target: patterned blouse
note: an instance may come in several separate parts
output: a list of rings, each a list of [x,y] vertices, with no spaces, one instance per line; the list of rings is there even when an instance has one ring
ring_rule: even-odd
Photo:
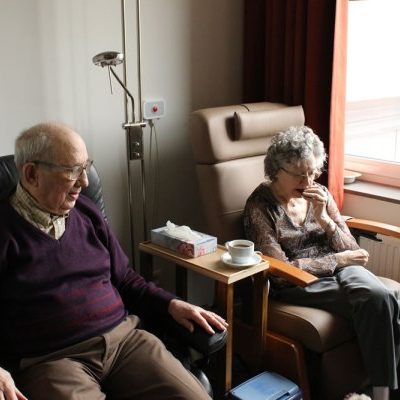
[[[333,197],[325,186],[321,186],[328,196],[327,207],[328,216],[335,222],[336,228],[332,234],[328,235],[321,227],[315,218],[312,203],[309,204],[305,220],[301,226],[297,224],[289,217],[284,208],[272,193],[268,183],[264,182],[257,187],[247,200],[244,213],[244,227],[246,236],[255,243],[256,249],[267,255],[291,264],[318,277],[330,276],[334,273],[337,263],[334,254],[342,251],[359,249],[358,245],[341,216]],[[272,283],[276,286],[287,286],[288,283],[279,278],[272,278]]]

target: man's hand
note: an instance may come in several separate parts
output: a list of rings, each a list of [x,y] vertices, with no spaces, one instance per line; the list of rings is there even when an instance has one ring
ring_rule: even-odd
[[[226,321],[218,315],[212,312],[206,310],[198,306],[196,306],[178,299],[172,299],[167,310],[175,320],[186,328],[191,332],[193,332],[194,328],[193,322],[198,324],[200,326],[207,332],[211,334],[215,334],[213,327],[219,330],[225,330],[227,326]]]
[[[9,372],[0,367],[0,400],[28,400],[15,386],[14,382]]]

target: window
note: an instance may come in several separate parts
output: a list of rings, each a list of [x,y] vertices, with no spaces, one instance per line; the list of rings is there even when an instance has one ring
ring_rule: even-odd
[[[349,1],[349,17],[348,30],[346,114],[345,169],[361,172],[364,180],[386,184],[400,187],[400,54],[397,43],[400,36],[400,0],[364,0],[360,1]]]

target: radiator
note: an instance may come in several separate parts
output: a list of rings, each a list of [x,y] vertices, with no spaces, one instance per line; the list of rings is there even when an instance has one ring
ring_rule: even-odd
[[[400,239],[381,236],[382,242],[378,242],[365,238],[361,238],[360,242],[360,246],[368,251],[370,256],[367,268],[376,275],[393,279],[400,282]]]

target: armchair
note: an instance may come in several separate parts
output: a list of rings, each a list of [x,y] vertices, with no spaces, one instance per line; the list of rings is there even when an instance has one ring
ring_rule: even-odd
[[[289,107],[283,104],[264,102],[204,109],[192,112],[190,124],[190,134],[202,200],[209,233],[217,236],[220,242],[243,237],[242,214],[247,198],[263,179],[263,162],[266,150],[274,134],[291,126],[304,124],[304,114],[301,106]],[[293,380],[301,387],[305,399],[341,400],[348,393],[359,389],[368,382],[353,329],[347,321],[337,315],[315,308],[292,305],[270,299],[267,310],[268,328],[265,340],[266,350],[261,352],[251,348],[249,338],[253,328],[250,313],[253,303],[251,282],[247,282],[247,287],[242,287],[241,299],[235,303],[246,302],[235,328],[235,350],[255,373],[260,361],[253,358],[255,354],[265,354],[265,359],[260,363],[264,368],[273,370]],[[264,255],[270,264],[268,274],[282,277],[297,285],[306,286],[318,278],[283,262]],[[365,231],[400,236],[400,228],[349,217],[348,225],[359,233]],[[400,291],[400,283],[381,277],[386,285]]]
[[[163,340],[167,347],[182,363],[187,368],[197,377],[212,397],[212,387],[207,377],[201,369],[197,367],[196,363],[192,362],[190,354],[190,348],[193,348],[205,358],[216,352],[224,346],[226,341],[226,332],[218,332],[214,335],[210,335],[197,326],[192,334],[169,316],[155,323],[146,318],[146,316],[142,316],[143,324],[144,327],[158,336]],[[7,199],[14,190],[18,181],[18,172],[14,163],[14,155],[7,155],[5,156],[0,156],[0,201]],[[106,220],[106,215],[105,206],[100,178],[95,167],[91,166],[88,177],[90,185],[81,192],[93,201],[97,204]]]

